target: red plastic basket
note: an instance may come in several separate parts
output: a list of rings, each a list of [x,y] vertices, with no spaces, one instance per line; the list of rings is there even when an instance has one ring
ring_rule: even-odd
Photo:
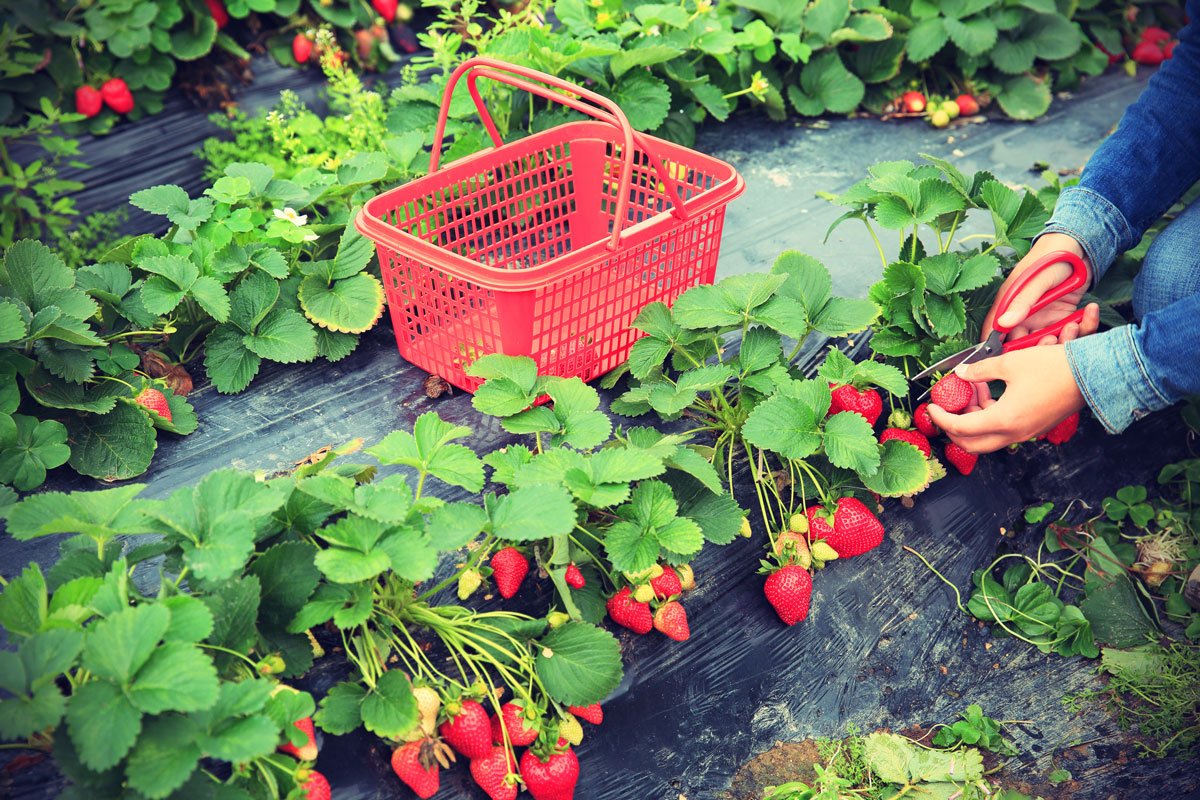
[[[670,302],[690,286],[713,282],[726,205],[744,190],[744,181],[730,165],[692,150],[632,130],[623,112],[610,100],[540,72],[481,57],[464,62],[449,78],[438,120],[428,175],[370,199],[356,218],[357,229],[376,243],[399,352],[405,359],[469,392],[480,383],[463,372],[479,356],[496,353],[534,357],[542,374],[591,379],[621,364],[639,333],[628,327],[641,308],[652,301]],[[482,76],[569,106],[596,119],[566,124],[504,145],[475,83]],[[465,74],[470,94],[495,146],[437,169],[453,88]]]

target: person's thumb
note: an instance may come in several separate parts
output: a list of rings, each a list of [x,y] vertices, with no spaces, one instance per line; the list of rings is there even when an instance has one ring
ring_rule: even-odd
[[[985,359],[978,362],[967,364],[962,364],[956,367],[954,371],[960,378],[973,383],[983,383],[994,380],[1006,380],[1007,371],[1004,357],[1002,355]]]
[[[1011,302],[1007,310],[994,321],[1003,328],[1010,329],[1018,325],[1028,317],[1033,306],[1039,299],[1064,280],[1062,272],[1056,264],[1055,268],[1045,269],[1033,278],[1018,294]]]

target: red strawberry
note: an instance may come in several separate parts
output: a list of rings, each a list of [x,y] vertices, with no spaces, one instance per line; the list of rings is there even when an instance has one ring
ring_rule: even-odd
[[[1163,56],[1164,60],[1171,59],[1177,42],[1173,40],[1168,42],[1163,48]]]
[[[214,20],[218,31],[222,29],[229,23],[229,15],[222,0],[204,0],[210,14]]]
[[[967,407],[973,398],[973,388],[971,384],[954,373],[949,373],[933,386],[930,393],[930,401],[951,413],[957,413]]]
[[[600,703],[594,703],[587,706],[568,706],[568,710],[575,716],[588,722],[594,725],[600,725],[603,721],[603,711]]]
[[[973,470],[978,460],[978,455],[970,453],[956,444],[952,442],[946,444],[945,449],[945,457],[962,475],[969,475]]]
[[[75,93],[75,99],[76,111],[88,118],[94,117],[101,111],[103,104],[103,99],[101,93],[95,87],[85,85],[76,88]]]
[[[157,389],[150,387],[145,387],[134,399],[136,403],[153,412],[167,421],[168,423],[172,421],[172,417],[168,401],[163,393]]]
[[[775,538],[774,551],[777,556],[786,557],[791,563],[795,563],[796,559],[808,551],[808,541],[807,534],[788,529],[780,532]]]
[[[1165,57],[1163,49],[1160,45],[1149,41],[1141,41],[1134,48],[1131,54],[1132,59],[1139,64],[1151,66],[1157,66],[1161,64]]]
[[[100,92],[104,103],[117,114],[127,114],[134,109],[134,101],[132,95],[125,81],[120,78],[111,78],[100,87]]]
[[[887,428],[882,433],[879,440],[881,444],[891,440],[898,440],[910,443],[919,449],[925,457],[931,456],[931,448],[928,439],[920,431],[894,428]]]
[[[544,761],[530,749],[523,754],[520,763],[520,771],[529,792],[535,800],[572,800],[579,775],[579,762],[572,750],[568,748],[562,752],[554,754]]]
[[[516,782],[506,780],[508,775],[514,772],[514,763],[506,747],[498,746],[493,748],[488,756],[472,760],[469,767],[472,777],[491,800],[515,800],[518,794]]]
[[[928,437],[932,437],[940,434],[940,430],[933,421],[928,410],[929,402],[919,404],[913,413],[913,421],[918,431]]]
[[[860,391],[849,385],[833,387],[830,415],[845,411],[857,413],[865,418],[873,426],[881,414],[883,406],[881,397],[873,388]]]
[[[654,627],[669,638],[678,641],[686,641],[690,636],[685,608],[677,601],[672,600],[660,606],[654,615],[653,620]]]
[[[811,506],[805,512],[810,522],[810,537],[814,540],[823,539],[843,558],[858,556],[878,546],[883,540],[885,531],[883,525],[863,503],[854,498],[845,497],[838,500],[831,528],[823,512],[823,506]]]
[[[313,721],[310,717],[304,717],[294,722],[295,727],[307,735],[307,743],[298,747],[289,741],[279,746],[279,751],[290,755],[302,761],[313,761],[317,758],[318,752]]]
[[[567,567],[565,573],[565,581],[570,588],[577,589],[585,588],[586,582],[585,578],[579,568],[572,562]]]
[[[501,706],[499,715],[490,717],[490,727],[492,742],[503,742],[502,723],[508,734],[510,743],[514,746],[528,746],[536,740],[541,725],[537,722],[530,720],[525,716],[523,707],[512,702],[508,702]]]
[[[639,634],[646,634],[653,628],[652,614],[648,604],[636,601],[632,597],[632,591],[630,587],[626,586],[608,600],[606,606],[609,616],[614,622]]]
[[[682,593],[682,587],[681,581],[678,575],[672,567],[664,564],[662,567],[663,571],[661,575],[650,580],[650,585],[654,592],[655,597],[661,600]]]
[[[500,550],[493,555],[490,562],[497,588],[503,598],[508,599],[516,594],[529,570],[529,565],[524,555],[514,547],[508,546]]]
[[[1149,26],[1141,32],[1139,39],[1142,42],[1148,42],[1156,44],[1161,44],[1168,41],[1172,38],[1171,34],[1163,28],[1155,26]]]
[[[444,740],[463,756],[469,759],[479,758],[489,755],[492,749],[491,725],[487,712],[478,702],[471,700],[462,700],[460,711],[439,727],[439,732]]]
[[[915,91],[910,91],[901,96],[901,103],[905,111],[912,113],[919,113],[925,110],[927,103],[926,97],[921,92]]]
[[[304,800],[331,800],[331,787],[327,779],[320,773],[315,771],[311,771],[301,787],[304,794]]]
[[[297,33],[294,37],[292,43],[292,50],[294,58],[298,63],[303,64],[308,62],[312,54],[314,47],[314,42],[310,37],[302,33]]]
[[[440,785],[438,766],[429,751],[429,739],[404,744],[394,751],[391,761],[392,769],[402,782],[412,790],[421,800],[426,800],[438,792]]]
[[[386,22],[390,23],[394,21],[397,13],[398,4],[398,0],[372,0],[372,5],[375,10]]]
[[[1077,431],[1080,419],[1079,412],[1075,412],[1060,422],[1045,434],[1044,438],[1056,446],[1061,445],[1068,441]]]
[[[978,114],[980,109],[978,102],[971,94],[962,94],[954,99],[960,110],[960,114],[965,116]]]
[[[767,577],[764,587],[765,596],[783,622],[790,626],[806,619],[809,610],[812,590],[812,580],[807,570],[795,565],[788,565],[772,573]]]

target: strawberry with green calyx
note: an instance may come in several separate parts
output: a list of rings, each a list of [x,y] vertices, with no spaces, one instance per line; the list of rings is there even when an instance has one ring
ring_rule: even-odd
[[[479,571],[471,568],[466,568],[460,574],[457,583],[457,596],[460,601],[466,601],[477,590],[482,583],[483,577]]]
[[[298,33],[293,37],[292,44],[292,52],[294,57],[298,64],[304,64],[308,62],[312,55],[314,47],[314,42],[311,36],[305,33]]]
[[[930,402],[951,413],[958,413],[967,407],[974,398],[974,388],[969,382],[961,378],[955,373],[951,372],[934,384],[930,391]]]
[[[331,800],[332,792],[328,780],[320,773],[314,770],[300,769],[296,774],[296,780],[303,793],[303,800]]]
[[[906,411],[902,408],[893,408],[888,417],[887,422],[887,427],[905,429],[912,427],[913,417]]]
[[[811,555],[807,534],[791,530],[787,530],[776,535],[773,550],[781,565],[796,564],[807,569],[811,563]]]
[[[916,407],[913,416],[913,423],[918,431],[928,437],[933,437],[938,435],[942,432],[933,421],[928,410],[929,406],[929,402],[923,402]]]
[[[543,735],[536,744],[523,754],[520,761],[520,771],[529,792],[535,800],[573,800],[575,787],[578,781],[580,769],[578,760],[566,741],[554,733],[553,737]]]
[[[120,78],[111,78],[100,86],[100,93],[105,104],[116,113],[122,115],[130,113],[134,107],[134,99],[124,79]]]
[[[835,386],[831,385],[831,404],[829,412],[830,416],[845,411],[849,411],[858,414],[867,420],[869,424],[874,425],[882,413],[883,404],[881,397],[876,389],[870,388],[861,390],[850,384]]]
[[[641,584],[633,588],[633,597],[635,601],[642,603],[649,603],[656,598],[653,588],[648,584]]]
[[[278,654],[270,654],[262,659],[256,664],[256,668],[259,673],[264,676],[274,675],[283,673],[286,669],[286,664],[282,657]]]
[[[1055,426],[1040,437],[1059,447],[1073,437],[1077,430],[1080,420],[1080,416],[1079,412],[1075,412],[1064,419]]]
[[[444,721],[438,729],[442,739],[461,755],[469,759],[484,757],[490,753],[492,747],[491,724],[488,714],[481,704],[471,699],[457,699],[446,702],[444,709]]]
[[[135,403],[159,416],[169,423],[173,420],[168,400],[161,390],[146,385],[134,398]]]
[[[491,558],[490,565],[493,571],[493,577],[500,595],[505,599],[509,599],[517,593],[529,570],[529,564],[525,556],[516,547],[506,546],[495,553]]]
[[[298,746],[293,744],[289,741],[276,748],[281,752],[291,755],[301,761],[315,761],[318,755],[318,748],[315,737],[315,730],[313,720],[308,716],[294,721],[293,725],[305,735],[307,741],[302,745]]]
[[[422,800],[426,800],[438,792],[440,787],[439,762],[445,761],[445,756],[436,752],[438,745],[430,738],[401,745],[392,753],[391,766],[398,778]]]
[[[932,453],[931,447],[927,438],[918,431],[909,429],[889,428],[883,431],[879,439],[880,444],[893,440],[904,441],[916,447],[927,459]]]
[[[515,702],[508,702],[501,705],[499,714],[490,718],[490,729],[492,741],[499,743],[504,741],[504,732],[508,733],[508,741],[514,746],[527,746],[536,740],[540,731],[540,719],[536,714],[532,716],[526,713],[526,708]]]
[[[687,564],[676,566],[675,570],[680,582],[681,590],[686,592],[693,590],[696,586],[696,581],[694,572],[691,566]]]
[[[584,736],[584,732],[582,726],[577,718],[573,715],[568,713],[559,719],[559,735],[573,746],[577,746],[582,743]]]
[[[786,565],[778,569],[773,569],[768,565],[769,574],[764,585],[764,595],[782,621],[790,626],[802,621],[807,617],[810,606],[812,590],[812,580],[808,570],[796,565]]]
[[[654,628],[675,641],[685,641],[691,636],[685,609],[680,602],[672,600],[661,605],[654,614],[653,621]]]
[[[796,513],[789,516],[788,525],[789,531],[802,534],[807,534],[809,530],[809,523],[807,518],[804,514]]]
[[[76,111],[88,118],[94,117],[102,110],[103,104],[103,99],[101,93],[96,88],[87,85],[83,85],[76,88],[75,93],[75,99]]]
[[[812,506],[805,510],[810,522],[810,538],[814,540],[823,539],[843,558],[858,556],[875,548],[883,541],[885,531],[883,525],[861,501],[851,497],[844,497],[838,500],[835,512],[831,516],[822,505]]]
[[[626,585],[606,602],[607,613],[614,622],[638,634],[646,634],[653,628],[653,616],[648,603],[639,602],[632,597],[632,589]]]
[[[564,579],[567,585],[573,589],[583,589],[586,585],[586,580],[579,568],[574,562],[570,562],[565,571]]]
[[[491,800],[515,800],[518,794],[517,779],[514,760],[510,750],[502,746],[495,746],[488,756],[471,760],[469,767],[472,778]]]
[[[945,449],[945,458],[951,464],[963,475],[969,475],[975,467],[978,460],[978,455],[967,451],[955,443],[951,442],[946,444]]]
[[[386,22],[391,23],[396,19],[398,7],[398,0],[372,0],[372,5],[374,9]]]
[[[811,561],[812,566],[817,569],[823,569],[828,562],[838,559],[839,557],[838,553],[825,540],[819,540],[811,543],[810,547]]]
[[[603,711],[600,703],[594,703],[587,706],[568,706],[568,710],[577,717],[594,725],[600,725],[603,721]]]
[[[962,115],[969,116],[979,114],[980,108],[978,101],[971,94],[960,94],[954,101],[958,107]]]
[[[678,595],[683,591],[680,579],[675,570],[669,565],[662,565],[662,573],[657,577],[650,579],[650,585],[656,598],[661,600]]]

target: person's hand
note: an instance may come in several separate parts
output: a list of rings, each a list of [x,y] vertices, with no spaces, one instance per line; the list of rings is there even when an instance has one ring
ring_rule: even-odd
[[[1061,344],[1025,348],[958,367],[954,370],[961,378],[985,387],[987,381],[997,380],[1005,382],[1005,391],[999,400],[989,402],[986,407],[972,413],[952,414],[933,404],[928,405],[931,420],[963,449],[975,453],[992,452],[1013,443],[1027,440],[1045,433],[1069,415],[1083,408],[1085,402],[1068,364],[1065,347]]]

